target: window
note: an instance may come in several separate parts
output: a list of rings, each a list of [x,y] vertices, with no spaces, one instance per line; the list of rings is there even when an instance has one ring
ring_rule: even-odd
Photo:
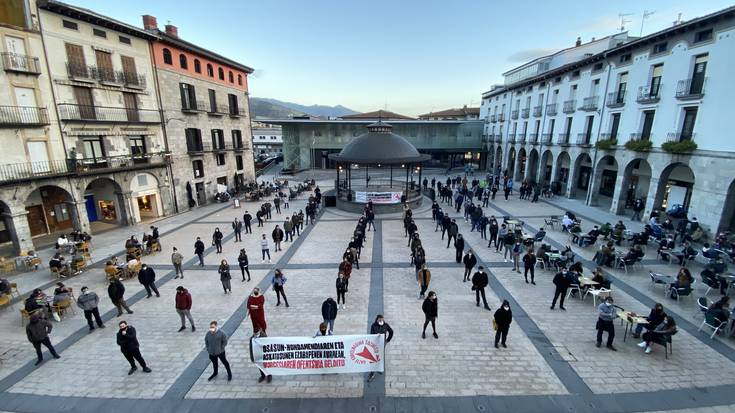
[[[237,155],[236,158],[236,169],[238,170],[242,170],[244,169],[243,164],[243,158],[241,155]]]
[[[146,149],[145,140],[143,136],[136,136],[130,138],[130,152],[133,157],[137,156],[141,157],[146,154]]]
[[[577,70],[573,72],[571,76],[573,77],[571,78],[578,78],[580,76],[580,72],[581,71]]]
[[[207,73],[209,77],[214,77],[214,74],[212,65],[208,63],[206,66],[207,70]]]
[[[63,20],[62,25],[63,23],[63,27],[69,29],[74,30],[78,30],[78,25],[77,23],[66,20]]]
[[[194,86],[184,83],[180,83],[180,92],[182,103],[182,109],[187,110],[198,110],[197,106],[195,90]]]
[[[648,110],[643,112],[644,117],[643,121],[643,125],[641,133],[641,140],[650,140],[651,136],[652,127],[654,119],[655,111],[653,110]]]
[[[232,71],[229,71],[228,74],[228,79],[230,83],[234,83],[234,75]]]
[[[667,51],[667,46],[668,46],[667,42],[662,42],[655,45],[654,45],[652,53],[655,54],[663,53],[663,52]]]
[[[184,69],[188,69],[188,63],[187,58],[184,54],[180,54],[179,57],[179,63],[181,68]]]
[[[107,35],[105,31],[99,29],[93,28],[93,35],[104,38],[107,38]]]
[[[200,130],[195,128],[186,128],[185,131],[186,141],[187,147],[187,151],[192,152],[201,152],[203,149],[202,139]]]
[[[242,133],[240,130],[232,130],[231,133],[232,133],[232,137],[233,147],[236,148],[243,148]]]
[[[26,17],[25,9],[27,5],[25,1],[4,1],[0,7],[0,23],[5,23],[22,28],[28,27]]]
[[[658,97],[661,85],[661,80],[663,72],[663,64],[653,65],[652,71],[652,75],[650,85],[650,93],[651,97]]]
[[[220,153],[215,155],[216,163],[219,166],[224,166],[226,163],[226,159],[225,154]]]
[[[696,33],[695,36],[694,43],[697,43],[712,40],[713,36],[713,29],[708,29]]]
[[[238,74],[237,78],[238,80],[238,85],[242,86],[243,85],[242,76],[241,74]]]
[[[119,36],[119,42],[124,44],[131,45],[131,40],[129,37]]]
[[[632,58],[632,56],[629,52],[628,54],[621,55],[619,58],[619,63],[623,64],[631,62]]]
[[[589,144],[591,141],[592,132],[593,128],[594,120],[594,115],[590,115],[592,116],[587,116],[585,125],[585,129],[584,144]]]
[[[218,76],[220,80],[225,80],[225,77],[223,68],[219,67],[218,70]]]
[[[613,115],[612,113],[611,124],[610,135],[609,139],[612,140],[617,139],[619,128],[621,114],[619,113],[614,113]]]
[[[688,140],[692,140],[694,135],[693,131],[696,119],[698,108],[696,107],[685,107],[684,110],[684,116],[681,133],[679,137],[680,141]]]
[[[199,60],[198,59],[194,59],[194,71],[201,74],[201,64]]]
[[[172,65],[173,65],[172,55],[170,50],[168,48],[164,48],[162,52],[163,56],[163,60],[165,64]]]
[[[692,74],[692,78],[690,84],[689,93],[693,95],[702,94],[705,81],[705,76],[708,59],[708,55],[704,54],[695,57],[694,65]]]
[[[602,63],[598,63],[594,65],[592,71],[595,72],[602,70],[603,66],[603,64]]]
[[[195,179],[196,178],[200,178],[204,176],[203,160],[195,160],[193,161],[192,162],[192,166]]]
[[[225,143],[223,130],[219,129],[213,129],[211,130],[212,138],[212,143],[213,149],[225,149]]]
[[[83,152],[85,160],[89,163],[94,164],[105,162],[104,147],[101,135],[100,137],[93,138],[85,138],[83,142]]]
[[[218,111],[216,99],[216,91],[212,89],[208,89],[208,92],[210,104],[210,113],[217,113]]]
[[[238,99],[236,95],[232,94],[228,94],[229,112],[232,115],[238,115],[239,113],[238,103]]]

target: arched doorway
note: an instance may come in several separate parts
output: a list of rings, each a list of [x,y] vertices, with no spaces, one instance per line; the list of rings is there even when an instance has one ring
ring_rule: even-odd
[[[527,165],[528,163],[528,171],[526,174],[528,180],[534,183],[536,182],[538,171],[539,155],[537,149],[532,149],[529,153],[528,160]]]
[[[494,165],[495,165],[494,175],[495,174],[499,174],[502,169],[502,149],[499,145],[496,150],[495,161]]]
[[[527,158],[525,148],[519,149],[517,158],[516,179],[518,181],[523,181],[525,177],[525,169]]]
[[[154,220],[163,215],[161,196],[159,189],[159,183],[157,178],[153,175],[149,173],[138,173],[131,181],[131,186],[134,222],[147,221]]]
[[[558,195],[565,191],[568,185],[571,159],[569,155],[566,151],[562,151],[557,158],[556,163],[556,170],[554,178],[551,187],[554,194]]]
[[[609,209],[612,204],[612,199],[615,192],[618,170],[618,165],[616,159],[611,155],[605,155],[598,162],[595,171],[595,181],[597,190],[592,195],[590,202],[591,205],[599,206],[605,209]]]
[[[541,157],[541,164],[540,162],[541,169],[539,173],[538,180],[540,184],[545,185],[549,184],[551,181],[552,172],[553,164],[553,155],[550,150],[546,150]]]
[[[514,176],[515,166],[516,153],[515,148],[510,148],[508,156],[508,159],[505,172],[510,179],[513,179]]]
[[[627,209],[631,209],[635,200],[642,197],[644,205],[648,196],[652,171],[650,164],[644,159],[636,158],[628,163],[624,169],[623,182],[620,194],[619,204],[617,213],[620,213]]]
[[[725,232],[723,231],[735,232],[735,180],[733,180],[729,186],[725,202],[721,216],[718,232]]]
[[[664,210],[675,204],[679,204],[683,205],[685,210],[689,209],[693,189],[695,181],[695,175],[688,165],[681,163],[674,163],[669,165],[661,172],[653,206],[655,209]]]
[[[24,205],[28,213],[27,217],[30,232],[32,237],[35,237],[72,229],[78,222],[72,196],[65,189],[55,186],[48,185],[38,188],[30,193],[27,198]]]
[[[0,201],[0,253],[4,255],[17,255],[20,249],[10,209],[3,201]]]
[[[588,153],[582,153],[576,158],[575,162],[572,179],[569,184],[570,186],[569,197],[577,199],[585,199],[589,185],[592,172],[592,161]]]
[[[90,230],[94,233],[127,223],[125,205],[120,185],[111,179],[107,178],[97,178],[90,182],[85,189],[84,196],[86,213],[90,224]]]

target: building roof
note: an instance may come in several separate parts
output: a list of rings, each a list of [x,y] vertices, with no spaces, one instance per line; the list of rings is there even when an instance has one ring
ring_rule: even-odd
[[[253,73],[254,69],[199,46],[176,37],[170,35],[163,31],[157,29],[149,31],[156,35],[160,41],[170,44],[187,51],[198,54],[204,57],[208,58],[221,64],[227,65],[233,68],[241,70],[249,74]]]
[[[342,119],[366,119],[377,120],[384,119],[386,120],[403,119],[405,120],[416,119],[411,117],[384,110],[377,110],[379,111],[374,111],[356,114],[348,115],[341,116]]]
[[[456,117],[472,115],[479,115],[480,111],[480,107],[469,107],[465,106],[461,108],[455,108],[434,112],[430,112],[425,114],[419,115],[419,118],[436,117]]]
[[[413,144],[401,136],[392,133],[392,125],[381,122],[377,122],[367,126],[368,132],[353,139],[345,146],[339,154],[330,154],[329,158],[338,162],[346,162],[362,164],[397,164],[413,162],[421,162],[429,159],[430,155],[420,154]]]
[[[39,0],[37,4],[39,8],[46,10],[72,18],[90,23],[136,37],[148,40],[153,40],[156,38],[151,33],[136,27],[97,13],[91,10],[71,5],[55,0]]]

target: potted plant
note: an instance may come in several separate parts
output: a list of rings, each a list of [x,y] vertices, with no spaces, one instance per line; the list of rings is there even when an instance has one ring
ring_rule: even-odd
[[[693,151],[697,149],[697,145],[694,141],[690,140],[683,140],[681,141],[674,141],[666,142],[662,144],[662,149],[668,153],[677,154],[688,153]]]

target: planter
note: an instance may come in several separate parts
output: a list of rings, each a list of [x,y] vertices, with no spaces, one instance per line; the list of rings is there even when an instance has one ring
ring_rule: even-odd
[[[595,147],[600,150],[608,150],[612,149],[612,147],[616,146],[618,142],[617,141],[616,139],[608,139],[604,140],[599,140],[595,143]]]
[[[649,140],[630,140],[625,143],[626,149],[639,152],[644,152],[649,150],[652,146],[652,142]]]
[[[688,153],[693,151],[697,149],[697,144],[690,140],[686,140],[682,141],[670,142],[665,142],[662,146],[663,150],[669,153],[676,154]]]

